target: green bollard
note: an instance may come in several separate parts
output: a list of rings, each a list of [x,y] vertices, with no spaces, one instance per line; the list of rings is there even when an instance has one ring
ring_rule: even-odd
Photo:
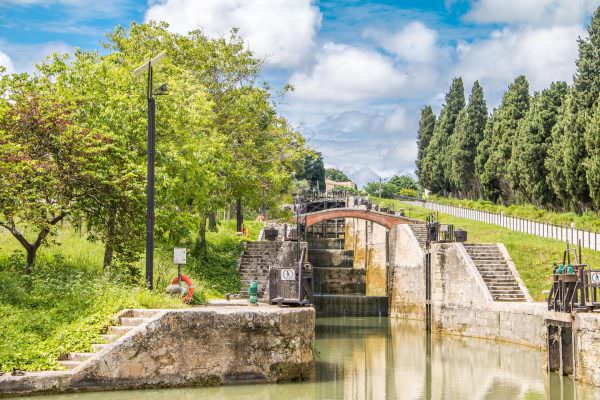
[[[252,281],[248,289],[249,299],[251,304],[257,304],[258,298],[258,284],[256,281]]]
[[[568,265],[566,268],[566,274],[570,274],[571,275],[575,273],[574,270],[574,269],[572,265]]]

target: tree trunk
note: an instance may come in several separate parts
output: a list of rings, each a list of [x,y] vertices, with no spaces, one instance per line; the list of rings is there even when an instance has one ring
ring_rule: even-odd
[[[33,265],[35,264],[36,254],[39,247],[40,246],[28,246],[27,248],[26,246],[27,258],[27,263],[25,269],[25,273],[29,275],[32,271]]]
[[[217,230],[217,215],[215,211],[211,211],[208,216],[208,227],[209,231],[216,232]]]
[[[200,221],[199,225],[195,244],[193,252],[194,256],[199,257],[205,255],[206,245],[206,234],[207,220],[207,216],[203,211],[200,215]]]
[[[103,270],[106,270],[112,264],[114,252],[115,235],[116,227],[116,216],[114,213],[108,217],[107,226],[106,241],[104,254],[103,265]]]
[[[237,232],[241,232],[242,231],[243,221],[242,202],[241,198],[238,198],[236,202],[236,224]]]

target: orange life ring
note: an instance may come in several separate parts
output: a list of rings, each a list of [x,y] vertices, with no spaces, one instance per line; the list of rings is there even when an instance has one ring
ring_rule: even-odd
[[[188,286],[188,292],[186,296],[181,300],[185,303],[189,302],[189,301],[192,297],[194,293],[194,288],[192,282],[190,278],[184,275],[181,275],[181,280],[185,282]],[[174,285],[178,284],[178,278],[176,275],[172,281],[173,286]]]

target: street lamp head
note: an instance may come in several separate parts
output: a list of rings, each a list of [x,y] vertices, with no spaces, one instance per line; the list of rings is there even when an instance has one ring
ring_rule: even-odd
[[[158,64],[166,55],[166,51],[163,51],[156,56],[154,57],[150,60],[141,65],[137,68],[134,70],[134,74],[138,76],[149,69],[150,66],[154,66]]]

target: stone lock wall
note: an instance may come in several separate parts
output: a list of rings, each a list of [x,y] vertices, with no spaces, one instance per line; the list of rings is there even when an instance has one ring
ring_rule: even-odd
[[[63,371],[0,377],[0,396],[49,392],[54,392],[176,386],[211,385],[251,382],[277,382],[310,378],[314,374],[313,355],[315,313],[313,308],[282,308],[270,306],[209,307],[178,310],[164,310],[148,322],[127,333],[116,342],[111,343],[81,366],[69,371]]]
[[[346,250],[353,250],[353,254],[354,258],[353,262],[354,268],[365,270],[366,276],[366,296],[387,296],[387,290],[386,241],[386,228],[370,221],[352,218],[347,218],[345,224],[346,228],[345,235],[346,240],[344,245]]]

